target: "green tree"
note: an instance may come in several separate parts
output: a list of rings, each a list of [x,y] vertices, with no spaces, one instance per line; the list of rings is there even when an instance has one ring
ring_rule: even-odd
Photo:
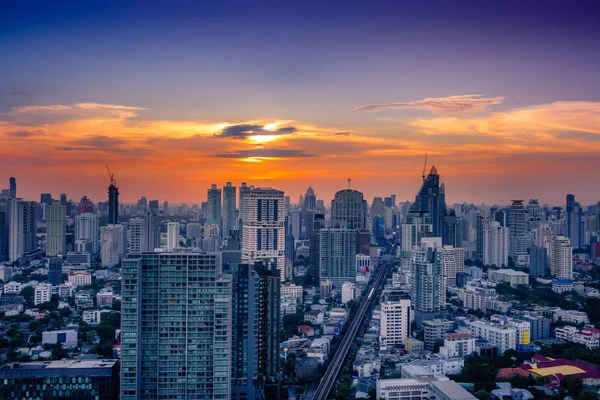
[[[112,306],[112,310],[116,311],[121,312],[121,301],[119,300],[117,300],[113,302]]]
[[[477,399],[482,400],[491,400],[491,395],[485,390],[479,390],[474,394]]]
[[[32,306],[35,293],[35,292],[34,288],[30,286],[26,286],[20,291],[19,295],[23,296],[26,303],[31,304]]]
[[[575,400],[594,400],[598,399],[598,395],[596,391],[587,389],[583,389],[576,397]]]
[[[351,392],[350,385],[346,382],[342,382],[338,387],[336,392],[336,396],[340,399],[344,399],[345,400],[350,396]]]
[[[297,358],[295,353],[289,353],[286,358],[284,366],[284,372],[287,376],[291,377],[295,370],[297,363]]]
[[[96,331],[102,342],[114,339],[115,335],[115,327],[107,323],[103,322],[97,326]]]
[[[61,347],[60,345],[52,349],[52,360],[60,360],[66,358],[68,354],[66,350]]]
[[[565,377],[561,383],[563,387],[567,390],[570,396],[575,397],[584,389],[583,381],[579,377],[572,375]]]
[[[67,316],[71,315],[71,309],[68,307],[63,307],[58,310],[61,317],[69,317]]]

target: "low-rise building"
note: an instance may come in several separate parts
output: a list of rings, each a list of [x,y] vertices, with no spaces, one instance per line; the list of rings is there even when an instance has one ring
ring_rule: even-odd
[[[563,293],[572,291],[574,288],[574,284],[572,280],[566,279],[557,279],[552,282],[552,290],[557,293]]]
[[[504,325],[496,324],[486,321],[480,321],[472,322],[469,326],[472,336],[480,337],[498,346],[498,354],[501,355],[509,349],[516,350],[517,342],[517,333],[515,328]]]
[[[356,284],[352,282],[346,282],[342,284],[341,293],[341,300],[342,304],[345,304],[355,299]]]
[[[471,334],[465,333],[460,333],[458,334],[451,334],[447,336],[444,340],[444,345],[440,347],[439,354],[445,357],[464,357],[470,355],[475,352],[475,344],[476,340]]]
[[[73,347],[77,345],[77,330],[55,330],[57,331],[42,332],[42,345],[49,344],[61,344],[67,347]]]
[[[304,314],[304,320],[309,322],[313,324],[314,325],[322,324],[323,322],[324,315],[323,311],[316,309],[311,309],[311,310]]]
[[[87,271],[71,271],[68,275],[68,282],[72,284],[73,286],[78,287],[83,287],[91,285],[92,280],[91,273]]]
[[[48,302],[50,302],[52,293],[52,285],[48,283],[43,283],[38,285],[35,289],[34,294],[34,304],[37,305]]]
[[[319,373],[320,363],[318,359],[310,357],[305,357],[298,362],[296,366],[296,379],[301,382],[309,381],[315,379]]]
[[[97,293],[96,298],[96,302],[97,306],[101,308],[106,307],[112,307],[114,301],[116,296],[115,295],[110,288],[103,288]]]
[[[302,304],[303,300],[303,286],[297,285],[291,283],[281,284],[281,289],[280,291],[281,295],[289,295],[293,300],[295,304]]]
[[[508,282],[511,286],[515,287],[519,285],[529,285],[529,274],[523,272],[510,269],[500,269],[489,272],[489,280],[495,282]]]
[[[423,321],[422,325],[424,333],[424,337],[425,349],[429,350],[433,350],[435,343],[439,340],[443,340],[452,332],[454,323],[448,320],[434,319],[435,320]]]

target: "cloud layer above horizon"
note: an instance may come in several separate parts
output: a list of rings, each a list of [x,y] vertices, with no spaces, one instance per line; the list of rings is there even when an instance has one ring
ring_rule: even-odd
[[[478,95],[432,98],[403,103],[362,106],[357,109],[374,111],[382,108],[420,108],[434,112],[432,117],[368,118],[369,126],[317,126],[309,122],[260,118],[246,121],[166,120],[152,118],[152,110],[131,105],[77,103],[71,105],[38,105],[13,108],[0,117],[0,170],[18,176],[19,182],[29,182],[39,192],[50,185],[72,193],[102,193],[105,181],[104,165],[107,162],[116,173],[121,183],[130,187],[123,191],[128,200],[153,190],[159,193],[174,193],[168,196],[173,201],[190,201],[212,182],[232,181],[262,182],[261,185],[281,187],[296,194],[308,183],[330,194],[340,187],[348,176],[365,186],[368,195],[380,187],[382,179],[398,181],[388,191],[411,197],[419,176],[425,151],[445,180],[451,200],[453,186],[471,195],[480,191],[477,185],[483,185],[491,179],[496,182],[509,181],[516,191],[539,183],[539,191],[550,193],[549,182],[567,179],[558,190],[567,190],[566,186],[589,178],[584,171],[600,168],[600,102],[558,102],[492,112],[487,110],[492,105],[501,104],[503,97],[483,97]],[[481,186],[481,199],[492,200],[493,188]],[[408,185],[405,193],[393,187],[401,186],[403,178]]]

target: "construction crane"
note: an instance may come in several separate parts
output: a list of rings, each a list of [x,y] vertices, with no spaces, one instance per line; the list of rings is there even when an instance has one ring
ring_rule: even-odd
[[[116,187],[116,181],[114,179],[114,174],[112,173],[111,172],[108,165],[106,163],[105,165],[107,170],[110,178],[111,185],[115,185]]]
[[[427,154],[426,152],[425,157],[424,166],[422,174],[422,180],[425,181],[426,175],[425,176],[427,164]]]

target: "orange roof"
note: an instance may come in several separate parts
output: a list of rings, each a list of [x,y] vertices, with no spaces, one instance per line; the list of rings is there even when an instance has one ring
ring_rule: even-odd
[[[498,373],[496,377],[496,379],[505,378],[509,378],[513,376],[518,375],[525,377],[529,376],[528,372],[520,368],[502,368]]]

